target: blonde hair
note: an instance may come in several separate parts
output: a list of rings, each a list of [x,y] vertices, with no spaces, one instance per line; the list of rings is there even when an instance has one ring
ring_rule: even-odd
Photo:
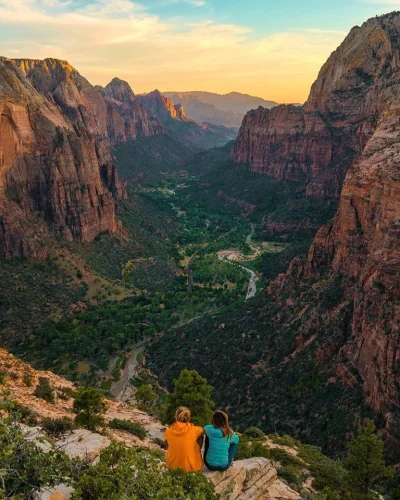
[[[189,422],[191,417],[191,413],[189,409],[187,407],[183,407],[183,406],[177,409],[175,414],[175,418],[177,422],[187,423]]]

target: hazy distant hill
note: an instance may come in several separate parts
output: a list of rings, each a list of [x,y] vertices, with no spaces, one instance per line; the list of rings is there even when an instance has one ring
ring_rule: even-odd
[[[243,117],[250,109],[254,109],[262,106],[269,109],[278,104],[272,101],[268,101],[261,98],[235,92],[223,95],[214,93],[199,91],[191,91],[189,92],[165,92],[164,95],[170,98],[176,104],[181,103],[185,108],[189,116],[198,121],[203,122],[209,122],[230,127],[239,127]]]

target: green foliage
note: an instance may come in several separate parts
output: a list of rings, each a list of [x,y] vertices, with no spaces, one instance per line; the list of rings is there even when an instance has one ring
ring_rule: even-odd
[[[274,434],[270,436],[271,440],[275,443],[283,446],[287,446],[291,448],[296,448],[297,444],[295,440],[290,436],[286,435],[282,436],[274,435]]]
[[[34,426],[38,423],[36,414],[29,408],[22,404],[17,401],[13,401],[8,405],[7,409],[9,413],[10,417],[16,421],[29,425]]]
[[[73,422],[70,418],[66,417],[60,418],[44,418],[40,424],[44,431],[50,436],[58,439],[59,438],[73,430],[74,426]]]
[[[298,447],[299,451],[298,457],[308,464],[308,469],[314,479],[313,484],[317,490],[326,491],[324,490],[341,491],[343,487],[345,474],[345,470],[340,462],[332,460],[323,455],[320,448],[302,444]]]
[[[0,418],[0,498],[32,498],[33,493],[43,487],[50,487],[61,482],[67,481],[72,472],[71,462],[61,451],[55,451],[48,453],[43,452],[35,443],[26,441],[20,428],[9,418]],[[10,403],[2,404],[2,409],[9,409]]]
[[[6,371],[0,371],[0,385],[4,385],[6,382],[8,378],[8,375]]]
[[[141,405],[146,408],[150,408],[154,403],[157,397],[157,395],[150,384],[143,384],[136,390],[135,394],[135,398],[137,402]]]
[[[103,393],[92,387],[80,387],[77,392],[74,399],[73,408],[77,414],[75,418],[75,424],[79,427],[83,427],[95,432],[100,427],[104,427],[104,419],[102,415],[106,412],[107,406],[105,402]]]
[[[372,421],[368,421],[365,426],[359,429],[356,436],[350,442],[348,448],[348,456],[344,462],[344,465],[347,471],[346,476],[346,483],[348,488],[352,494],[354,499],[365,499],[369,495],[374,498],[371,490],[376,490],[385,478],[390,477],[390,469],[386,466],[384,458],[384,442],[377,437],[375,425]]]
[[[211,421],[212,412],[215,405],[211,398],[212,391],[212,387],[207,384],[207,380],[200,375],[196,370],[189,370],[185,369],[181,373],[178,379],[174,380],[174,389],[172,393],[168,394],[164,421],[171,424],[174,420],[174,416],[177,408],[181,406],[186,406],[191,410],[192,416],[192,421],[197,425],[203,426],[207,424]]]
[[[244,436],[245,436],[249,438],[256,438],[261,439],[265,437],[265,433],[260,429],[258,427],[252,426],[254,427],[250,427],[244,431]]]
[[[33,394],[37,397],[42,399],[50,403],[55,403],[55,393],[49,378],[45,377],[40,377],[39,382]]]
[[[249,441],[242,438],[239,443],[239,447],[237,457],[238,460],[241,460],[256,457],[264,457],[270,459],[271,457],[271,450],[267,447],[260,441],[255,440]]]
[[[147,450],[137,449],[127,449],[114,444],[102,452],[98,464],[89,468],[82,473],[75,487],[73,500],[121,500],[125,498],[149,500],[163,500],[169,498],[176,500],[214,500],[218,499],[213,486],[201,473],[186,474],[179,470],[168,470],[161,464],[156,455]]]
[[[139,423],[121,419],[115,418],[108,423],[109,427],[113,429],[117,429],[125,431],[142,439],[146,437],[147,433],[146,429]]]
[[[28,387],[32,387],[33,383],[32,382],[32,378],[30,374],[28,373],[24,373],[23,378],[23,383]]]
[[[289,483],[293,487],[298,489],[303,483],[304,478],[301,472],[298,468],[290,465],[283,467],[277,467],[278,476],[279,476]]]

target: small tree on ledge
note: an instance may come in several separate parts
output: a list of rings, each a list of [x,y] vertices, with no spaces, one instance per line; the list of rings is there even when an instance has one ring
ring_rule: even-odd
[[[78,427],[83,427],[94,432],[100,427],[104,427],[104,420],[103,415],[107,409],[107,406],[104,400],[104,395],[96,389],[92,387],[80,387],[74,399],[73,408],[76,413],[75,422]]]
[[[178,379],[174,379],[174,391],[167,396],[167,403],[163,420],[164,422],[169,424],[173,422],[176,409],[180,406],[186,406],[191,410],[193,423],[203,426],[210,423],[213,410],[215,404],[211,397],[213,387],[207,384],[207,380],[203,377],[195,370],[184,369],[181,373]]]

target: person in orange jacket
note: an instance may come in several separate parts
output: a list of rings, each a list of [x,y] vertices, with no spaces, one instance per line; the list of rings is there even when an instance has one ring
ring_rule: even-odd
[[[185,407],[179,407],[175,414],[175,423],[168,427],[165,433],[165,440],[168,445],[166,460],[166,464],[168,468],[180,468],[187,472],[193,472],[201,470],[204,464],[201,454],[201,448],[203,440],[203,428],[190,423],[191,415],[190,410]]]

